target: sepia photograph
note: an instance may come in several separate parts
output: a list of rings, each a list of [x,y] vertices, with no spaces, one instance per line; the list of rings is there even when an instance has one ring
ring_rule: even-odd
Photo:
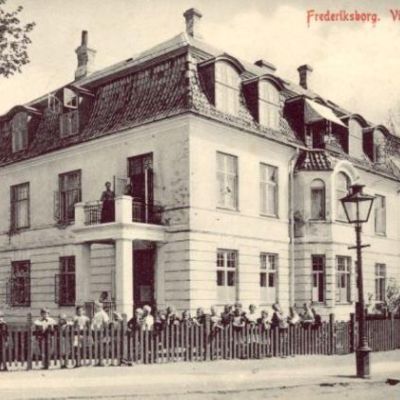
[[[0,184],[6,192],[0,199],[0,399],[5,400],[162,400],[291,400],[400,400],[400,1],[387,0],[0,0]]]

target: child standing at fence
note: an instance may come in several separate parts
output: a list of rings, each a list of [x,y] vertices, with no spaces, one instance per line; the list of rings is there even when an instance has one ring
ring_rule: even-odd
[[[151,314],[151,308],[149,305],[145,305],[143,308],[142,327],[143,330],[145,331],[149,331],[153,330],[154,320],[153,316]]]
[[[6,362],[5,354],[6,354],[5,350],[7,345],[8,331],[8,327],[6,321],[5,321],[3,312],[0,311],[0,371],[6,371],[8,370]]]
[[[103,308],[103,304],[99,302],[95,302],[95,313],[92,320],[92,329],[96,330],[103,329],[110,321],[110,319],[108,315],[104,310]]]
[[[75,329],[74,342],[73,344],[74,348],[75,364],[75,368],[80,367],[80,360],[79,353],[83,348],[83,340],[85,333],[86,335],[87,346],[92,344],[91,336],[88,335],[88,330],[90,326],[90,320],[85,314],[85,309],[81,306],[76,306],[76,313],[73,319],[74,329]]]
[[[37,354],[41,354],[43,362],[43,368],[47,370],[49,366],[50,342],[50,335],[53,331],[56,324],[56,321],[52,318],[50,316],[49,310],[43,307],[40,312],[40,318],[34,321],[34,325],[35,329],[34,335],[36,336],[36,350]]]

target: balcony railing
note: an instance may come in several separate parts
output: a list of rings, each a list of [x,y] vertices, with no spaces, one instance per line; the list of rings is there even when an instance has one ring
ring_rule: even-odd
[[[99,201],[86,202],[83,206],[84,214],[84,225],[93,225],[118,221],[122,221],[118,216],[127,221],[127,215],[121,215],[125,213],[130,212],[129,207],[125,209],[126,204],[119,202],[117,198],[113,206],[112,212],[103,210],[103,202]],[[162,225],[162,207],[157,204],[148,204],[140,200],[131,197],[131,215],[130,220],[134,222]],[[120,200],[125,201],[127,196]],[[109,204],[105,207],[110,207],[110,202]]]

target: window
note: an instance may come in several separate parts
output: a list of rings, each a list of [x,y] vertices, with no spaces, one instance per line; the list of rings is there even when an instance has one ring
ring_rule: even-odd
[[[31,302],[30,279],[30,261],[24,260],[26,261],[18,261],[12,262],[11,269],[11,277],[9,283],[9,302],[10,306],[16,307],[21,306],[30,306]]]
[[[56,213],[57,218],[60,223],[68,223],[74,221],[74,207],[76,203],[81,201],[81,170],[60,174],[59,177],[59,190],[56,194],[56,203],[55,208],[57,212]]]
[[[28,145],[28,122],[29,118],[30,118],[26,112],[17,112],[14,116],[11,122],[12,136],[12,153],[17,152],[25,149]]]
[[[325,212],[325,186],[324,181],[318,179],[314,179],[311,184],[311,219],[316,220],[325,220],[326,215]]]
[[[267,127],[275,130],[279,130],[280,126],[280,99],[279,92],[273,84],[269,82],[265,81],[259,81],[259,123]]]
[[[25,183],[17,185],[11,186],[10,199],[11,197],[11,231],[13,231],[24,228],[29,228],[30,224],[30,211],[29,188],[29,183]]]
[[[60,257],[59,273],[56,277],[55,287],[56,293],[56,301],[59,306],[74,306],[76,298],[75,279],[75,256],[69,256],[67,257]]]
[[[350,274],[351,258],[343,256],[337,256],[336,285],[336,303],[346,303],[351,302],[351,285]]]
[[[312,255],[312,302],[324,302],[325,296],[324,298],[325,284],[325,255]]]
[[[341,198],[345,197],[348,193],[348,189],[350,185],[350,182],[348,177],[344,173],[340,172],[336,175],[336,218],[337,220],[346,222],[347,220],[345,212],[342,204],[340,200]]]
[[[219,302],[227,303],[232,302],[236,300],[236,284],[237,262],[237,251],[233,250],[225,250],[219,249],[217,252],[217,298]]]
[[[217,173],[218,195],[217,203],[218,207],[232,209],[237,209],[238,205],[238,161],[236,156],[217,152]]]
[[[273,216],[278,216],[278,168],[276,167],[261,163],[260,166],[260,210],[261,214]]]
[[[262,303],[272,304],[277,301],[277,265],[278,257],[276,254],[266,253],[261,253],[260,258],[260,298]]]
[[[383,235],[387,234],[386,233],[386,200],[384,196],[379,195],[375,195],[374,208],[375,233]]]
[[[215,63],[215,104],[218,109],[229,114],[237,115],[239,106],[239,81],[240,81],[238,73],[234,67],[225,62],[220,62]]]
[[[385,301],[386,295],[386,265],[384,264],[377,264],[379,263],[375,264],[375,300],[379,302],[381,302]]]

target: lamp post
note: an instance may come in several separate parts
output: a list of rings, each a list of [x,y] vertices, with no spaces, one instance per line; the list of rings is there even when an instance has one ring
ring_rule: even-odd
[[[356,351],[356,365],[357,377],[362,378],[369,378],[370,374],[370,367],[369,354],[371,350],[368,345],[367,333],[365,327],[365,309],[363,281],[362,258],[362,248],[370,246],[361,244],[361,238],[362,224],[368,221],[374,200],[373,196],[363,194],[363,189],[364,185],[354,184],[349,189],[349,193],[344,198],[340,199],[344,208],[348,222],[355,225],[356,239],[356,245],[348,249],[357,249],[357,269],[358,277],[357,281],[358,291],[358,306],[356,306],[356,316],[359,326],[359,342]]]

